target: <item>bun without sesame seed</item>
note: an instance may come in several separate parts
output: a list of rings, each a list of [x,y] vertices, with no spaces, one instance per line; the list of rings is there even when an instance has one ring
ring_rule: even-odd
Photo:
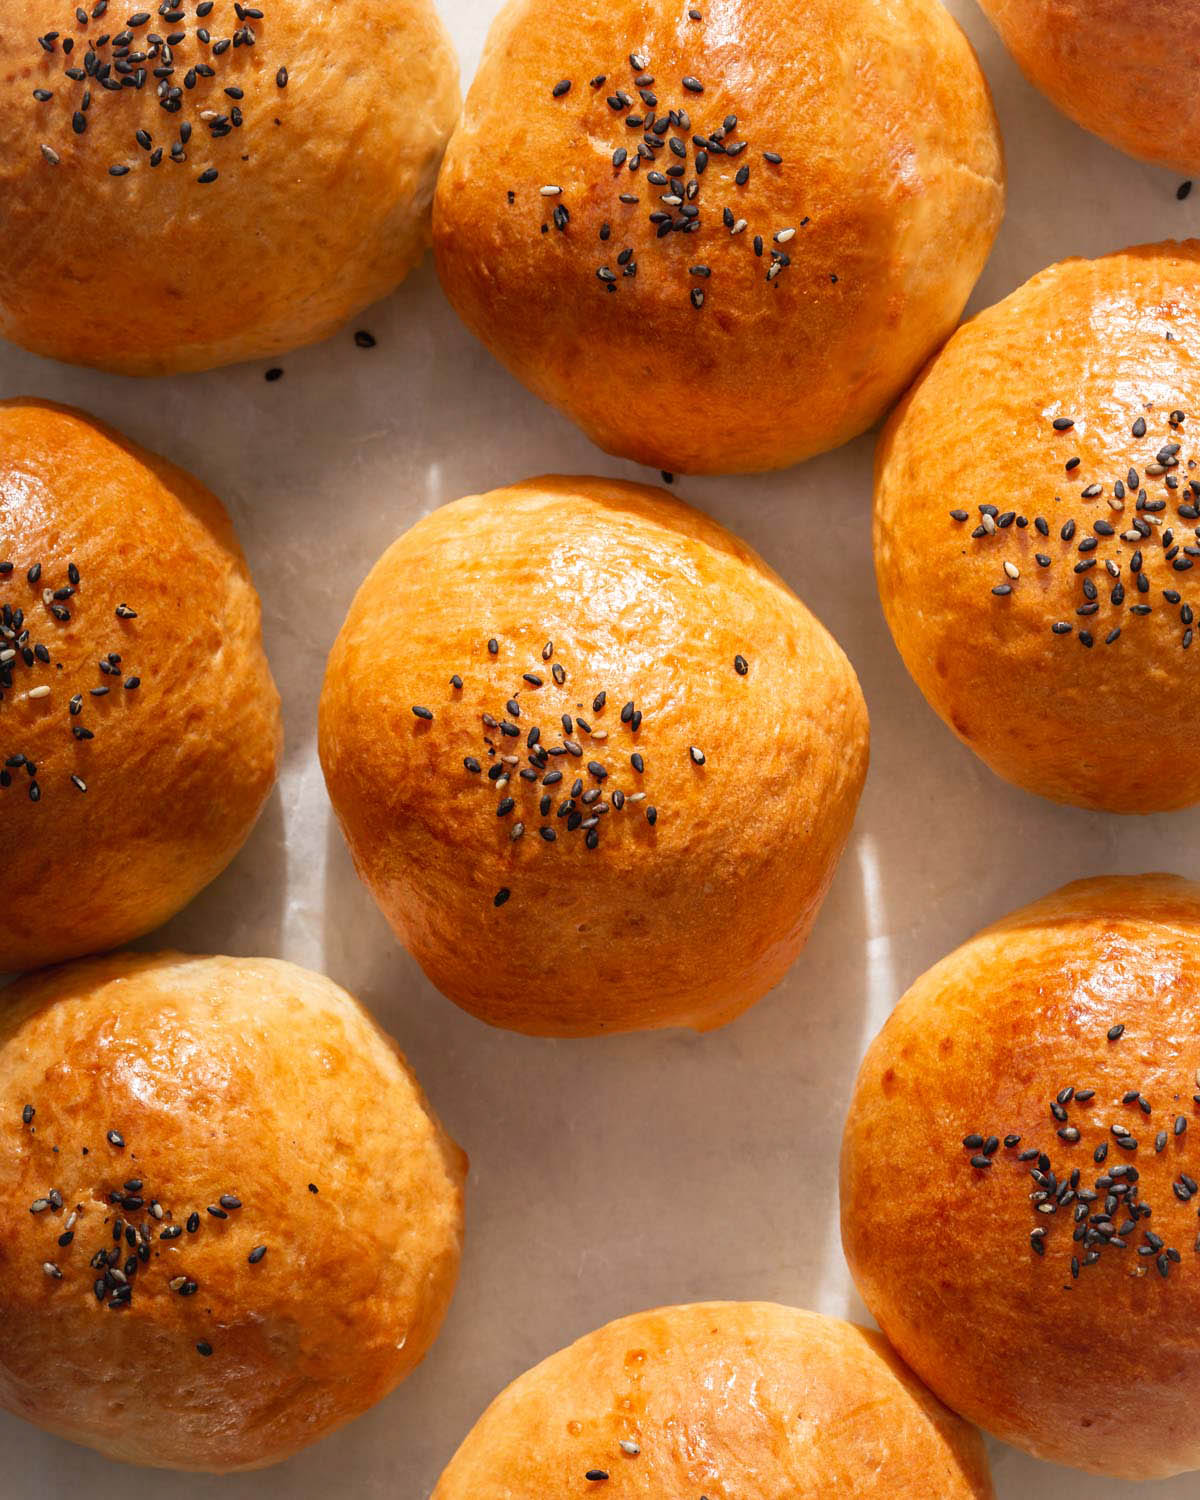
[[[276,960],[120,954],[29,977],[4,992],[0,1018],[0,1407],[124,1463],[222,1473],[274,1464],[364,1412],[416,1367],[435,1338],[453,1291],[460,1258],[465,1157],[443,1132],[401,1054],[348,994],[323,977]]]
[[[1033,793],[1086,808],[1125,813],[1172,810],[1200,801],[1200,764],[1192,752],[1200,701],[1200,651],[1194,629],[1200,602],[1200,447],[1194,439],[1200,419],[1200,241],[1141,246],[1094,260],[1072,259],[1051,267],[959,329],[923,373],[883,431],[876,462],[874,540],[879,593],[897,648],[932,708],[999,775]]]
[[[1200,103],[1191,89],[1169,89],[1169,99],[1164,96],[1164,77],[1176,62],[1190,67],[1200,50],[1200,17],[1193,6],[1179,6],[1167,0],[981,0],[981,6],[1030,82],[1079,125],[1136,158],[1186,172],[1200,171]]]
[[[456,58],[430,0],[344,0],[316,7],[298,0],[265,0],[236,8],[233,0],[168,7],[86,3],[81,24],[71,0],[0,0],[0,335],[41,355],[132,375],[159,375],[272,356],[327,337],[356,312],[392,291],[425,253],[436,170],[460,105]]]
[[[1149,1481],[1200,1468],[1200,1243],[1197,1239],[1200,1166],[1200,886],[1167,874],[1077,881],[984,929],[918,979],[897,1006],[862,1063],[844,1132],[840,1187],[843,1247],[858,1290],[901,1358],[956,1412],[1037,1458],[1116,1478]]]
[[[228,517],[215,497],[189,475],[78,410],[22,398],[0,404],[0,854],[10,895],[0,933],[0,973],[24,970],[118,946],[167,921],[223,870],[246,840],[274,782],[282,741],[279,698],[262,648],[260,604]]]
[[[867,765],[868,717],[856,676],[837,644],[763,561],[724,528],[660,491],[618,481],[548,476],[443,506],[391,546],[360,588],[329,659],[321,703],[319,747],[327,785],[358,870],[399,937],[443,994],[490,1023],[535,1034],[573,1036],[681,1025],[706,1030],[731,1020],[781,979],[808,937],[853,820]]]
[[[440,1479],[431,1500],[469,1500],[502,1495],[508,1500],[558,1500],[589,1493],[610,1497],[654,1496],[654,1500],[699,1500],[704,1495],[742,1500],[828,1500],[991,1500],[994,1495],[979,1434],[943,1407],[900,1362],[880,1336],[837,1319],[766,1303],[712,1303],[661,1309],[621,1319],[579,1340],[518,1378],[485,1412]]]
[[[969,43],[937,0],[725,0],[691,9],[677,0],[560,5],[556,0],[511,0],[496,19],[439,178],[434,215],[435,254],[444,290],[469,327],[526,386],[568,415],[603,449],[659,470],[707,473],[778,469],[850,440],[878,420],[953,328],[986,259],[1004,207],[1002,148],[987,86]]]

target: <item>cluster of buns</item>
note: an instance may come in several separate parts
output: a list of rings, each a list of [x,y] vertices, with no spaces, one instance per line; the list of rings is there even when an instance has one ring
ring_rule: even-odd
[[[878,444],[873,527],[880,596],[900,653],[932,707],[998,774],[1035,793],[1092,809],[1146,813],[1200,802],[1193,567],[1200,556],[1198,241],[1057,264],[953,334],[1004,210],[1004,162],[991,96],[970,45],[937,0],[734,0],[730,5],[510,0],[495,23],[461,120],[455,58],[430,0],[344,0],[318,17],[298,0],[210,0],[110,16],[108,1],[0,0],[0,334],[36,353],[139,376],[203,369],[312,343],[397,285],[432,243],[443,288],[465,322],[524,383],[613,454],[668,471],[739,472],[782,467],[850,440],[897,406]],[[117,1459],[184,1470],[237,1471],[276,1462],[369,1408],[409,1374],[436,1338],[459,1272],[465,1167],[393,1042],[331,981],[275,960],[103,954],[161,925],[222,871],[250,834],[280,764],[280,704],[262,647],[261,608],[227,513],[200,482],[81,412],[30,399],[0,402],[0,842],[9,889],[0,970],[25,971],[0,1006],[0,1407]],[[1200,1014],[1200,887],[1158,875],[1073,885],[984,931],[917,981],[866,1055],[846,1125],[841,1166],[842,1237],[852,1274],[885,1336],[778,1305],[714,1303],[646,1312],[603,1327],[519,1378],[486,1412],[441,1477],[433,1500],[553,1500],[564,1494],[989,1500],[993,1493],[977,1424],[1041,1457],[1135,1480],[1200,1468],[1194,1135]],[[366,577],[333,647],[320,704],[319,758],[356,867],[400,939],[444,995],[490,1024],[548,1037],[728,1023],[782,980],[809,936],[849,835],[868,766],[868,715],[854,670],[832,637],[745,542],[665,492],[614,480],[544,476],[444,505],[401,536]],[[1200,104],[1158,97],[1162,56],[1197,29],[1161,4],[984,1],[1024,69],[1078,120],[1148,161],[1200,165]]]

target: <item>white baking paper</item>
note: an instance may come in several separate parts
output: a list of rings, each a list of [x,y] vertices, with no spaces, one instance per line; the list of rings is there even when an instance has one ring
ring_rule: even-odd
[[[136,1473],[0,1415],[3,1500],[86,1494],[90,1500],[182,1500],[424,1500],[456,1446],[494,1393],[535,1361],[597,1325],[651,1305],[709,1298],[763,1298],[864,1318],[838,1247],[837,1160],[844,1110],[863,1049],[909,981],[979,926],[1077,876],[1161,868],[1196,877],[1200,812],[1130,820],[1058,808],[999,783],[928,710],[894,652],[877,603],[870,550],[871,437],[791,471],[760,478],[684,480],[676,488],[745,537],[778,569],[841,641],[861,677],[873,720],[872,769],[854,834],[809,947],[781,987],[736,1024],[707,1038],[674,1033],[579,1042],[539,1042],[486,1029],[438,995],[397,945],[355,876],[330,813],[315,752],[315,715],[325,658],[358,582],[392,538],[436,504],[546,470],[655,478],[607,456],[505,374],[456,321],[428,263],[393,297],[358,321],[379,339],[375,350],[357,349],[351,333],[281,360],[285,377],[268,385],[263,364],[148,383],[57,366],[0,345],[0,395],[32,394],[82,405],[197,473],[230,505],[264,599],[268,649],[284,698],[288,742],[283,777],[253,838],[227,873],[145,947],[281,956],[326,972],[362,998],[400,1041],[452,1133],[471,1154],[467,1243],[459,1291],[439,1342],[418,1372],[377,1410],[286,1464],[261,1474],[221,1478]],[[1200,231],[1200,195],[1176,202],[1177,178],[1127,159],[1075,128],[1025,83],[970,0],[950,0],[982,56],[1001,114],[1009,161],[1009,214],[972,306],[990,304],[1055,259]],[[1141,1487],[1077,1475],[992,1445],[1001,1500],[1195,1500],[1197,1476]],[[498,0],[442,0],[468,80]]]

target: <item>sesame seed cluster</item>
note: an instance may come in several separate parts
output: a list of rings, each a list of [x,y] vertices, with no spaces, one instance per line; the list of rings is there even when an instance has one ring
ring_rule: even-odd
[[[750,163],[751,144],[734,113],[725,114],[712,128],[691,116],[707,86],[694,74],[680,77],[676,102],[663,106],[663,84],[651,70],[652,60],[647,52],[632,52],[627,58],[630,76],[616,81],[608,71],[594,74],[585,86],[598,101],[601,97],[614,124],[625,128],[610,154],[617,223],[605,218],[597,233],[601,245],[622,247],[607,251],[595,268],[596,281],[610,294],[639,274],[635,232],[628,211],[645,206],[638,179],[645,182],[650,210],[646,217],[656,243],[675,235],[703,236],[706,209],[731,239],[745,235],[753,257],[765,264],[763,279],[770,286],[793,264],[787,247],[813,220],[806,214],[795,224],[776,224],[757,231],[739,203],[754,171],[782,174],[785,157],[773,147],[757,150],[758,168]],[[568,233],[572,222],[570,194],[560,183],[542,183],[538,194],[550,213],[541,223],[541,232]],[[702,310],[710,295],[713,269],[701,260],[687,269],[693,284],[686,293],[693,308]],[[550,88],[551,96],[569,110],[578,91],[572,78],[562,78]],[[703,13],[692,8],[689,19],[701,23]],[[510,206],[517,202],[517,190],[507,193]],[[830,272],[830,283],[838,283],[838,273]],[[582,190],[590,196],[591,183]]]
[[[89,1202],[77,1201],[72,1208],[58,1188],[52,1185],[29,1204],[29,1213],[47,1226],[48,1242],[40,1273],[55,1282],[91,1278],[92,1304],[115,1314],[130,1309],[155,1263],[165,1263],[167,1289],[180,1298],[194,1299],[201,1290],[201,1278],[192,1268],[203,1258],[204,1225],[238,1216],[245,1205],[236,1193],[225,1191],[202,1208],[164,1206],[142,1175],[122,1176],[121,1159],[137,1160],[121,1131],[111,1127],[105,1134],[102,1159],[89,1145],[79,1149],[91,1168],[99,1168]],[[213,1335],[204,1324],[209,1314],[200,1300],[196,1307],[194,1348],[205,1359],[214,1355]],[[32,1144],[37,1144],[36,1105],[25,1104],[19,1119]],[[256,1266],[264,1262],[269,1245],[257,1244],[248,1252],[247,1263]],[[84,1264],[79,1252],[84,1238],[95,1249]],[[55,1158],[60,1158],[61,1147],[51,1147]]]
[[[123,178],[143,165],[156,169],[166,161],[184,165],[201,142],[208,148],[241,130],[246,123],[243,88],[233,82],[222,88],[229,105],[213,109],[211,90],[201,86],[219,77],[223,59],[243,48],[253,48],[257,40],[256,24],[265,20],[265,9],[236,0],[197,0],[193,7],[166,0],[155,11],[135,10],[121,20],[108,0],[95,0],[91,7],[67,8],[63,28],[46,31],[35,39],[41,52],[62,63],[62,86],[34,88],[32,98],[51,120],[67,118],[74,137],[85,137],[96,110],[120,108],[126,93],[152,93],[165,117],[162,136],[139,126],[130,132],[129,155],[107,166],[110,177]],[[41,141],[41,157],[53,168],[62,164],[66,138],[57,133]],[[219,179],[219,167],[208,163],[195,177],[197,184],[208,185]],[[276,87],[284,90],[290,81],[286,65],[275,74]]]
[[[1156,437],[1142,414],[1132,422],[1133,460],[1124,473],[1089,474],[1079,456],[1072,454],[1062,461],[1063,474],[1074,483],[1084,482],[1077,496],[1090,507],[1082,522],[1071,516],[1060,522],[1048,513],[1028,514],[987,501],[979,502],[969,537],[978,546],[999,554],[1001,574],[990,593],[998,598],[1012,597],[1021,587],[1022,570],[1011,554],[1010,528],[1017,536],[1031,528],[1038,539],[1032,556],[1036,569],[1052,574],[1068,566],[1079,595],[1073,621],[1053,614],[1046,625],[1055,637],[1073,637],[1085,648],[1116,645],[1129,622],[1161,611],[1178,620],[1178,644],[1187,651],[1194,641],[1195,605],[1185,596],[1186,576],[1200,557],[1200,477],[1195,477],[1197,462],[1184,447],[1186,413],[1176,406]],[[1076,419],[1060,414],[1048,423],[1050,443],[1070,439]],[[972,512],[956,505],[948,514],[956,527],[972,522]],[[1040,544],[1063,543],[1054,555]],[[1053,504],[1062,504],[1062,496],[1054,495]]]
[[[40,705],[34,712],[49,710],[56,695],[61,695],[64,664],[40,636],[42,626],[49,632],[69,625],[83,582],[80,570],[73,561],[64,568],[65,581],[56,586],[50,582],[51,572],[40,560],[24,570],[23,578],[31,593],[25,603],[4,599],[0,606],[0,704],[8,703],[8,710],[0,709],[0,723],[6,736],[19,740],[20,731],[9,723],[22,698],[28,703]],[[95,663],[102,680],[70,695],[66,705],[67,722],[64,726],[78,750],[96,737],[85,716],[86,700],[105,698],[116,688],[131,694],[141,687],[142,676],[128,670],[126,641],[121,641],[122,650],[109,651]],[[0,773],[0,789],[12,788],[15,778],[23,772],[29,800],[41,802],[47,769],[10,740]],[[22,574],[13,560],[0,561],[0,594],[5,584],[17,584]],[[123,624],[138,619],[138,612],[122,601],[113,609],[114,617]],[[75,769],[67,778],[78,792],[87,793],[88,781]]]
[[[589,712],[562,713],[552,727],[535,721],[526,728],[520,721],[537,715],[529,698],[546,685],[545,672],[531,669],[521,673],[520,683],[496,713],[484,711],[480,717],[480,752],[463,756],[463,769],[499,794],[495,810],[498,819],[509,820],[508,837],[514,844],[535,828],[541,843],[556,844],[560,835],[582,834],[586,849],[597,850],[608,815],[640,807],[649,826],[657,826],[660,813],[644,787],[648,769],[644,753],[636,747],[644,715],[633,699],[623,703],[614,723],[606,688],[591,695]],[[562,688],[568,681],[567,667],[555,658],[554,640],[548,640],[540,653],[554,684]],[[704,749],[692,743],[684,750],[691,765],[698,769],[708,764]],[[411,713],[424,724],[433,725],[439,716],[425,704],[412,704]],[[462,674],[455,672],[449,680],[452,706],[465,686]],[[747,676],[751,667],[745,655],[736,653],[731,666],[738,676]],[[503,885],[494,895],[493,906],[505,906],[513,896],[512,888]],[[503,649],[497,637],[487,639],[487,655],[497,658]],[[618,764],[610,738],[616,734],[624,740]],[[630,777],[629,791],[612,780],[621,774]]]
[[[1150,1099],[1137,1087],[1124,1091],[1120,1107],[1133,1117],[1133,1125],[1095,1118],[1102,1112],[1095,1088],[1067,1084],[1058,1090],[1048,1107],[1056,1139],[1054,1158],[1046,1148],[1023,1144],[1021,1134],[987,1135],[972,1131],[961,1142],[974,1172],[991,1174],[994,1167],[1006,1160],[1027,1167],[1034,1186],[1028,1197],[1036,1222],[1029,1235],[1032,1252],[1044,1259],[1054,1243],[1053,1226],[1060,1223],[1071,1230],[1069,1265],[1072,1279],[1077,1281],[1082,1271],[1134,1247],[1127,1274],[1141,1278],[1151,1264],[1165,1280],[1182,1260],[1182,1254],[1150,1222],[1157,1206],[1145,1197],[1136,1160],[1142,1143],[1136,1132],[1138,1119],[1148,1128],[1154,1112]],[[1177,1114],[1153,1134],[1152,1152],[1161,1156],[1173,1142],[1180,1148],[1188,1131],[1188,1116]],[[1172,1193],[1179,1204],[1189,1205],[1200,1193],[1196,1180],[1180,1168],[1172,1184]],[[1077,1148],[1087,1149],[1086,1135],[1101,1137],[1090,1152],[1095,1173],[1071,1162]],[[1115,1047],[1126,1035],[1126,1024],[1116,1021],[1105,1034],[1109,1045]],[[1200,1256],[1200,1231],[1194,1235],[1193,1251]],[[1193,1087],[1200,1090],[1200,1072],[1196,1074]],[[1125,1158],[1112,1162],[1112,1150]],[[1200,1092],[1192,1100],[1200,1106]]]

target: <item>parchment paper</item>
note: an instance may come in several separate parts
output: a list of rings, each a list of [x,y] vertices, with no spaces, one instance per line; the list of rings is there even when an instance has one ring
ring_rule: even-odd
[[[1196,877],[1200,811],[1132,820],[1056,808],[996,781],[928,710],[894,652],[875,597],[869,530],[872,436],[794,470],[762,478],[685,480],[676,489],[743,535],[781,572],[839,639],[859,672],[872,714],[872,769],[854,835],[809,947],[783,985],[734,1026],[703,1039],[677,1033],[557,1044],[489,1031],[438,995],[397,945],[354,875],[328,806],[315,753],[315,712],[325,658],[354,590],[386,544],[436,504],[546,470],[656,478],[606,456],[503,372],[456,321],[428,263],[391,299],[361,318],[379,347],[357,349],[350,328],[327,344],[283,358],[284,379],[266,384],[263,364],[146,383],[52,365],[0,344],[0,393],[41,395],[82,405],[196,472],[230,505],[265,602],[268,651],[284,697],[288,743],[283,777],[255,834],[229,872],[144,947],[281,956],[326,972],[362,998],[400,1041],[450,1129],[471,1155],[467,1246],[457,1298],[435,1350],[397,1394],[339,1434],[272,1471],[227,1479],[133,1472],[0,1415],[3,1500],[65,1495],[144,1500],[424,1500],[460,1440],[494,1393],[535,1361],[606,1320],[653,1305],[708,1298],[765,1298],[865,1319],[844,1268],[837,1226],[836,1162],[844,1111],[863,1047],[911,980],[979,926],[1072,878],[1161,868]],[[971,0],[949,0],[979,50],[1001,113],[1010,173],[1008,217],[971,306],[986,306],[1055,259],[1200,232],[1200,195],[1176,202],[1177,177],[1127,160],[1070,124],[1024,82]],[[1001,1500],[1195,1500],[1197,1476],[1142,1487],[1079,1476],[992,1444]],[[441,0],[469,81],[498,0]]]

